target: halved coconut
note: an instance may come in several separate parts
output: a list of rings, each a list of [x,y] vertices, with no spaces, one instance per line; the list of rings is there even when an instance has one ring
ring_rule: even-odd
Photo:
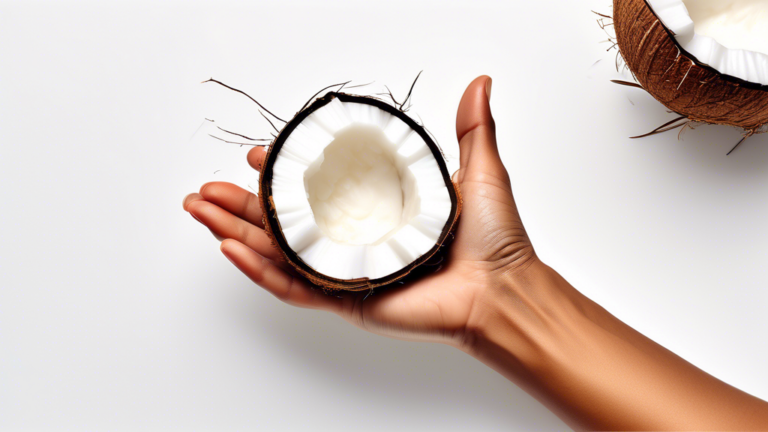
[[[265,229],[293,267],[312,282],[325,288],[355,291],[368,290],[400,280],[435,254],[452,231],[460,214],[461,203],[457,188],[452,182],[441,152],[424,128],[399,109],[375,98],[330,92],[299,112],[281,131],[268,150],[259,181],[259,195],[264,214]]]
[[[768,0],[614,0],[613,20],[620,52],[635,77],[644,89],[670,109],[693,121],[736,126],[745,129],[748,135],[758,132],[768,121]]]

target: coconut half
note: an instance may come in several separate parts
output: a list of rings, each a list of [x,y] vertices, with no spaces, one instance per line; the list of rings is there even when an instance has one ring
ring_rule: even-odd
[[[613,17],[618,47],[627,65],[641,86],[667,107],[692,121],[735,126],[745,129],[748,135],[758,132],[768,123],[768,18],[768,0],[615,0]]]
[[[437,253],[455,226],[461,210],[461,202],[457,187],[452,182],[441,151],[424,128],[399,109],[375,98],[331,92],[316,100],[286,124],[268,150],[259,181],[259,197],[264,213],[265,229],[290,264],[313,283],[325,288],[355,291],[368,290],[400,280]]]

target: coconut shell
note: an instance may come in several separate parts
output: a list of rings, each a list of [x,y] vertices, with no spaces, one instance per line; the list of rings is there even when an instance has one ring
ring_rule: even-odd
[[[645,0],[613,0],[613,20],[620,53],[637,81],[655,98],[671,110],[687,117],[692,121],[737,126],[754,133],[762,126],[768,124],[768,86],[764,86],[719,73],[708,65],[703,64],[680,47],[673,35],[662,23]]]
[[[424,265],[436,260],[441,260],[441,254],[447,253],[446,246],[453,237],[462,208],[462,202],[459,185],[451,181],[444,158],[439,148],[423,127],[395,107],[375,98],[330,92],[298,113],[293,119],[288,122],[268,149],[262,168],[259,183],[259,201],[262,209],[265,231],[281,253],[284,260],[290,264],[297,272],[306,278],[313,284],[328,290],[361,291],[369,291],[375,288],[391,285],[408,277],[424,273]],[[316,271],[308,265],[292,250],[283,236],[273,199],[271,185],[273,174],[272,168],[278,153],[284,142],[297,125],[313,112],[330,102],[336,97],[343,102],[355,102],[373,105],[401,119],[422,137],[430,148],[446,181],[446,185],[453,204],[449,220],[444,227],[434,247],[415,261],[399,271],[386,277],[373,280],[366,278],[347,280],[331,278]]]

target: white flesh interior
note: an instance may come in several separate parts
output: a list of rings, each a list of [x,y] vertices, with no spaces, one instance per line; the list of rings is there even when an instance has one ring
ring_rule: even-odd
[[[324,152],[304,173],[305,190],[316,222],[324,234],[337,243],[359,245],[376,244],[386,240],[417,213],[420,207],[414,178],[401,156],[378,127],[359,123],[354,123],[335,134],[335,140],[325,148]]]
[[[768,85],[768,0],[647,0],[665,26],[674,33],[679,44],[699,61],[710,66],[721,73],[733,76],[757,84]]]
[[[402,120],[374,106],[335,99],[305,119],[290,135],[277,155],[273,169],[272,191],[277,216],[287,243],[307,265],[322,274],[338,279],[381,278],[401,270],[434,247],[451,213],[451,199],[438,164],[425,141]]]
[[[726,47],[732,49],[741,49],[768,54],[768,0],[683,0],[694,23],[696,33],[713,38]]]

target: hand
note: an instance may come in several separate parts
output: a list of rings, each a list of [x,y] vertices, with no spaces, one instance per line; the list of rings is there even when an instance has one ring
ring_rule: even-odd
[[[489,106],[491,79],[485,75],[475,79],[467,88],[459,104],[456,125],[460,151],[460,168],[452,178],[459,184],[463,200],[463,209],[454,241],[451,245],[445,266],[437,272],[400,287],[388,289],[364,300],[366,293],[345,293],[338,297],[326,295],[292,270],[289,264],[285,263],[263,230],[262,212],[256,196],[232,184],[216,182],[203,185],[199,194],[189,194],[184,201],[184,209],[206,226],[218,237],[226,239],[220,245],[225,256],[248,277],[283,301],[296,306],[331,311],[357,326],[375,333],[403,339],[441,342],[456,346],[464,346],[468,327],[472,327],[473,311],[496,286],[499,279],[513,277],[538,261],[519,216],[512,193],[509,176],[500,159],[497,147],[494,122]],[[267,153],[257,146],[248,155],[249,164],[259,171]]]
[[[251,279],[283,301],[297,306],[332,311],[357,326],[375,333],[403,339],[439,342],[459,347],[503,374],[541,401],[575,429],[580,430],[765,430],[768,426],[768,404],[714,378],[637,332],[577,291],[555,271],[538,260],[519,217],[507,173],[499,157],[489,104],[490,78],[483,76],[470,83],[458,107],[457,134],[460,146],[460,167],[453,179],[459,184],[464,203],[455,238],[442,270],[398,288],[391,288],[365,299],[366,293],[346,293],[338,297],[326,295],[292,270],[264,232],[257,196],[228,183],[209,183],[184,199],[184,208],[222,240],[221,250],[229,260]],[[248,153],[249,164],[260,170],[266,152],[257,147]]]

